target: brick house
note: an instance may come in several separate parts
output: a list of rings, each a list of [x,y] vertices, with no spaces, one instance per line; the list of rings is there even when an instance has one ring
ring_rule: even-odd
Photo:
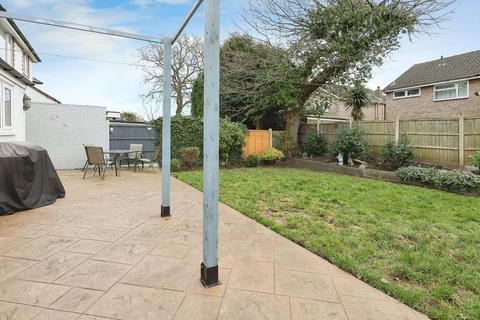
[[[385,88],[387,109],[386,118],[393,121],[397,115],[402,119],[435,118],[453,118],[463,113],[467,116],[480,116],[480,97],[476,96],[476,92],[480,92],[480,50],[449,57],[442,57],[437,60],[416,64],[409,69]]]
[[[347,108],[345,99],[343,97],[348,89],[347,87],[341,86],[335,86],[329,90],[323,89],[323,93],[315,95],[310,103],[315,103],[323,105],[325,112],[320,118],[320,122],[328,122],[349,121],[351,118],[351,111]],[[376,91],[368,90],[370,104],[363,109],[364,115],[363,121],[386,120],[386,106],[382,92],[379,87]],[[307,124],[313,124],[317,122],[317,117],[313,116],[307,116]]]

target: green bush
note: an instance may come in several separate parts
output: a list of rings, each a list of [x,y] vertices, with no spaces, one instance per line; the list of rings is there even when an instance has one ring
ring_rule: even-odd
[[[397,171],[397,175],[402,181],[409,182],[417,182],[431,186],[435,188],[440,189],[463,191],[480,188],[480,177],[468,171],[452,170],[453,171],[445,170],[440,170],[433,168],[426,168],[414,166],[410,166],[408,167],[401,168]]]
[[[182,165],[182,161],[174,158],[175,159],[171,159],[171,172],[176,172],[181,170],[183,166]]]
[[[281,150],[284,144],[285,140],[286,132],[284,131],[272,131],[272,147]]]
[[[315,131],[311,131],[306,135],[303,142],[303,146],[304,152],[305,152],[309,155],[321,155],[326,152],[327,148],[327,144],[325,139],[324,136]]]
[[[476,153],[471,156],[470,155],[470,159],[471,161],[473,166],[477,168],[479,171],[480,169],[480,152],[478,152]]]
[[[257,167],[260,161],[260,158],[256,155],[249,155],[245,160],[245,165],[248,167]]]
[[[383,149],[383,165],[392,169],[397,169],[406,165],[410,161],[414,159],[415,155],[414,149],[413,149],[407,136],[403,134],[400,138],[398,145],[393,141],[391,140],[386,143]]]
[[[201,165],[203,161],[203,119],[189,116],[173,116],[171,126],[171,153],[172,158],[181,159],[180,148],[196,147],[201,151],[197,163]],[[220,122],[220,148],[219,146],[220,158],[224,161],[230,163],[236,162],[241,163],[242,157],[243,145],[245,141],[246,129],[244,125],[232,122],[223,118]],[[157,131],[157,143],[161,148],[162,130],[162,119],[156,119],[153,123]]]
[[[263,162],[270,163],[274,163],[278,160],[282,160],[284,158],[284,154],[280,150],[273,148],[269,148],[271,149],[266,150],[261,153],[260,158]]]
[[[298,153],[298,152],[296,144],[294,143],[292,139],[286,138],[282,145],[280,149],[280,150],[284,155],[283,159],[290,158],[294,158],[292,157]]]
[[[354,158],[359,158],[361,159],[365,156],[366,144],[363,131],[357,127],[344,127],[337,132],[333,138],[332,143],[330,147],[330,151],[336,156],[340,153],[342,153],[344,157],[344,163],[347,163],[349,154]]]
[[[181,148],[180,151],[181,157],[183,161],[183,162],[187,168],[191,168],[194,164],[194,163],[199,157],[200,153],[200,149],[197,147],[188,147],[184,148]]]
[[[232,122],[226,119],[221,119],[220,124],[220,128],[219,155],[220,159],[227,164],[234,163],[242,163],[242,158],[243,148],[245,144],[245,140],[247,131],[246,127],[242,124]]]

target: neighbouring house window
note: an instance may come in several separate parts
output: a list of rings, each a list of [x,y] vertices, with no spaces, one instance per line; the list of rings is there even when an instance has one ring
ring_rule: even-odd
[[[417,97],[421,95],[420,89],[418,88],[413,88],[415,89],[401,90],[395,91],[393,94],[394,99],[403,98],[413,97]]]
[[[463,82],[452,83],[437,85],[434,88],[434,100],[444,100],[451,99],[464,98],[468,97],[468,81],[461,81]]]
[[[325,113],[327,113],[331,111],[331,103],[327,101],[323,101],[319,104],[321,104],[321,107]]]
[[[0,83],[0,89],[4,90],[0,92],[0,97],[1,101],[0,106],[0,131],[10,131],[12,127],[12,88],[3,83]]]

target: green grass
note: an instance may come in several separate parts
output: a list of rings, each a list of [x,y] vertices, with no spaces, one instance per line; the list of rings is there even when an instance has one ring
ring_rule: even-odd
[[[241,169],[221,170],[221,201],[274,230],[392,296],[434,319],[469,320],[480,319],[480,198],[469,197],[427,189],[359,178],[304,170],[279,168]],[[202,187],[202,171],[175,173],[177,178],[199,189]]]

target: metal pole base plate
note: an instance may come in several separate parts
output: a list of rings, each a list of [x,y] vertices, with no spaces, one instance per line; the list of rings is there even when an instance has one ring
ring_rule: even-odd
[[[171,217],[170,211],[170,207],[167,207],[161,206],[161,217],[168,218],[166,217]]]
[[[208,288],[211,287],[216,286],[221,284],[218,277],[218,265],[213,267],[207,268],[202,262],[201,267],[201,278],[200,280],[204,287]]]

